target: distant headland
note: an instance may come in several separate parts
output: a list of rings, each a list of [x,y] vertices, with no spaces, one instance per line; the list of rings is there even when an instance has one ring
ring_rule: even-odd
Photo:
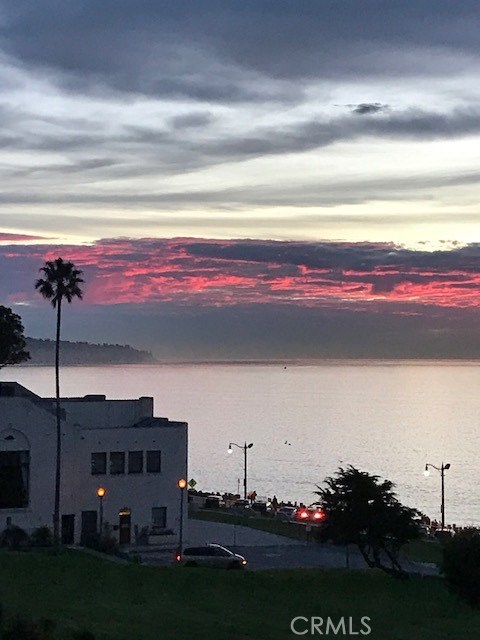
[[[61,349],[60,356],[62,365],[104,365],[127,364],[154,364],[158,361],[150,352],[136,349],[128,345],[110,344],[96,344],[85,342],[79,342],[61,341]],[[30,352],[31,359],[22,366],[41,365],[53,365],[55,356],[55,340],[41,339],[26,337],[26,349]]]

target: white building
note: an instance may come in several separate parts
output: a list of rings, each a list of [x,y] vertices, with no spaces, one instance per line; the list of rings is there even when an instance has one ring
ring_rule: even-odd
[[[62,398],[62,455],[61,516],[62,538],[65,543],[79,542],[89,534],[99,529],[101,516],[104,525],[122,544],[156,542],[171,544],[178,540],[180,521],[181,491],[176,484],[180,478],[187,478],[187,424],[153,416],[153,398],[147,397],[131,400],[108,400],[102,395],[89,395],[81,398]],[[56,451],[56,419],[54,399],[39,397],[15,382],[1,382],[0,387],[0,531],[10,524],[20,526],[28,532],[45,525],[52,527],[54,504]],[[106,490],[101,509],[97,490],[100,486]],[[187,507],[185,495],[184,516]]]

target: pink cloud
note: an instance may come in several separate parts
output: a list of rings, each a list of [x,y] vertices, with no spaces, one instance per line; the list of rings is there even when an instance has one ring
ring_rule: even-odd
[[[180,239],[162,239],[148,238],[137,240],[123,238],[102,240],[87,246],[52,246],[34,245],[5,248],[0,254],[5,269],[31,269],[24,276],[24,281],[33,280],[44,260],[60,256],[74,262],[85,274],[85,303],[90,304],[111,305],[120,303],[137,304],[167,302],[185,306],[227,306],[257,303],[270,303],[309,307],[342,307],[354,304],[371,307],[378,303],[403,312],[405,307],[476,308],[480,306],[480,248],[476,245],[434,253],[411,251],[386,243],[321,243]],[[20,289],[6,292],[9,296],[28,295],[33,302],[39,298],[23,284]]]
[[[43,241],[52,239],[53,238],[43,236],[31,235],[12,233],[4,232],[0,232],[0,243],[20,243],[32,241]]]

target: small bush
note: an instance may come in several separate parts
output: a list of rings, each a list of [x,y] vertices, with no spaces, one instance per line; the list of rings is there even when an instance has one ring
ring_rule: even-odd
[[[94,533],[87,536],[84,541],[84,546],[106,554],[116,555],[119,550],[119,546],[115,538],[109,535],[101,535],[97,533]]]
[[[27,533],[21,528],[17,526],[9,526],[4,530],[0,536],[0,547],[5,547],[9,548],[13,550],[17,550],[27,546],[29,542],[29,537]]]
[[[95,640],[95,636],[92,632],[84,630],[80,631],[75,631],[72,635],[72,640]]]
[[[480,533],[465,531],[457,534],[444,548],[444,559],[443,568],[446,579],[450,589],[458,594],[472,606],[476,607],[480,607]]]
[[[52,640],[55,626],[54,621],[47,619],[43,619],[35,622],[24,616],[18,615],[9,619],[2,633],[2,640]]]
[[[48,547],[52,546],[53,542],[53,538],[52,534],[50,530],[47,526],[43,526],[34,530],[30,538],[30,542],[32,546],[39,547]]]
[[[135,564],[140,564],[142,563],[142,559],[140,555],[136,553],[134,553],[128,556],[128,557],[131,562]]]

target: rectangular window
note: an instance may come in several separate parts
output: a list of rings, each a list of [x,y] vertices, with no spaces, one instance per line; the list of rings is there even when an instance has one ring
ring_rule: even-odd
[[[128,451],[128,474],[139,474],[143,472],[143,451]]]
[[[146,451],[146,471],[149,473],[161,473],[161,451]]]
[[[110,474],[114,475],[123,474],[125,473],[125,452],[110,452]]]
[[[152,510],[152,523],[153,527],[161,529],[166,528],[167,524],[167,507],[153,507]]]
[[[107,471],[107,454],[104,452],[95,452],[91,454],[91,475],[105,475]]]
[[[0,509],[19,508],[24,508],[28,506],[29,500],[30,452],[28,451],[4,451],[0,452]]]

